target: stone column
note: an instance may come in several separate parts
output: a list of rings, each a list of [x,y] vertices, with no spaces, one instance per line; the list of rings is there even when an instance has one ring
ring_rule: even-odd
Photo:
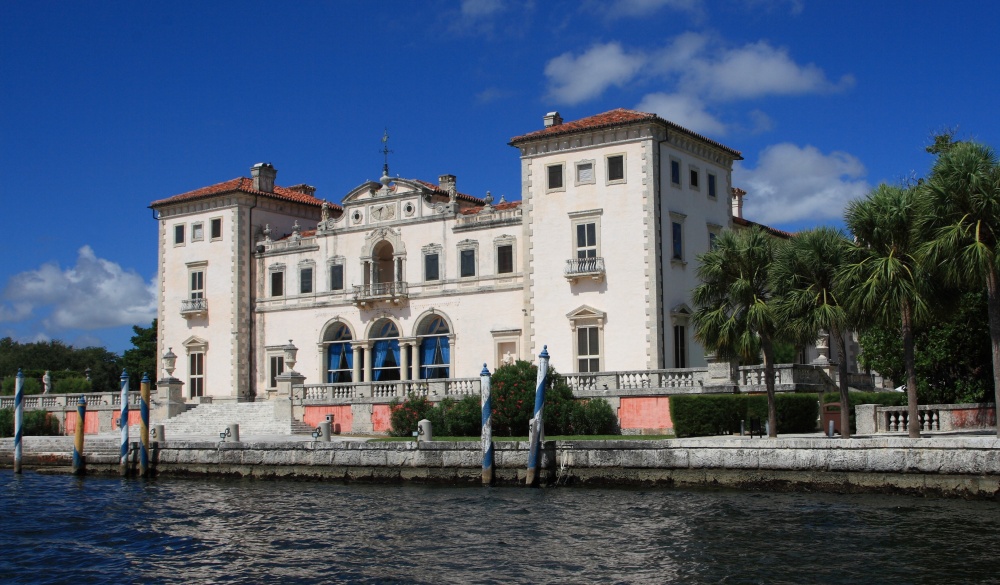
[[[352,363],[352,382],[357,383],[361,381],[361,372],[362,364],[361,362],[362,358],[361,356],[362,346],[356,343],[352,345],[353,358]]]
[[[419,344],[415,339],[413,357],[411,365],[411,380],[419,380],[420,367],[421,363]]]
[[[372,356],[371,345],[367,344],[365,348],[364,357],[364,381],[370,384],[373,380],[373,375]]]
[[[289,371],[276,376],[277,393],[274,402],[274,411],[276,420],[292,420],[293,416],[292,412],[293,400],[293,386],[304,384],[306,377],[298,372],[293,371]]]
[[[400,376],[401,380],[406,380],[410,379],[409,358],[411,343],[408,341],[405,342],[400,339]]]
[[[707,369],[704,386],[706,394],[712,392],[719,393],[730,393],[739,391],[739,372],[738,365],[735,361],[721,358],[717,354],[714,353],[706,355]]]
[[[449,346],[449,378],[457,378],[455,367],[455,333],[448,334]]]

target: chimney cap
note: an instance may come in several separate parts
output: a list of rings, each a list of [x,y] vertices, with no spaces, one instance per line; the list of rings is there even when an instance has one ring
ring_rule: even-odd
[[[543,123],[546,128],[554,126],[558,126],[562,124],[563,120],[561,116],[558,111],[554,111],[546,114],[543,118]]]

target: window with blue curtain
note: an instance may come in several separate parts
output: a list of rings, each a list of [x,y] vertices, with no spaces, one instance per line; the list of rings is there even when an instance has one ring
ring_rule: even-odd
[[[444,379],[450,377],[450,355],[449,336],[450,330],[446,321],[440,316],[433,316],[422,324],[420,328],[421,333],[420,350],[420,379]]]
[[[333,343],[328,346],[328,383],[347,383],[352,382],[353,362],[353,355],[352,344],[349,342]]]
[[[388,319],[373,328],[374,342],[372,350],[373,381],[389,381],[400,380],[400,349],[398,339],[399,333],[395,325]]]

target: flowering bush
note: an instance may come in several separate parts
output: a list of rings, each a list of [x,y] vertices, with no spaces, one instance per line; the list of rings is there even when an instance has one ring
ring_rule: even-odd
[[[419,397],[411,394],[401,403],[395,397],[390,403],[390,436],[409,436],[415,431],[420,420],[426,418],[434,406],[424,397]]]

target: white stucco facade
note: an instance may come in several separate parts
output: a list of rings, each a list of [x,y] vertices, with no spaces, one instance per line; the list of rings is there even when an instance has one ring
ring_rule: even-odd
[[[703,366],[704,351],[695,341],[688,321],[698,255],[709,249],[712,235],[733,226],[731,170],[740,153],[650,114],[619,110],[564,124],[556,114],[547,116],[543,129],[511,139],[521,158],[522,201],[506,203],[459,194],[454,175],[442,175],[437,184],[400,178],[364,182],[335,204],[325,204],[308,185],[284,188],[274,185],[276,171],[268,164],[255,165],[250,176],[153,202],[159,216],[160,354],[171,348],[178,357],[175,376],[185,382],[186,400],[261,400],[275,392],[275,375],[287,369],[283,348],[290,342],[298,348],[294,368],[310,383],[411,380],[433,377],[468,378],[477,376],[484,363],[492,370],[506,360],[534,358],[546,344],[555,367],[563,373]]]

